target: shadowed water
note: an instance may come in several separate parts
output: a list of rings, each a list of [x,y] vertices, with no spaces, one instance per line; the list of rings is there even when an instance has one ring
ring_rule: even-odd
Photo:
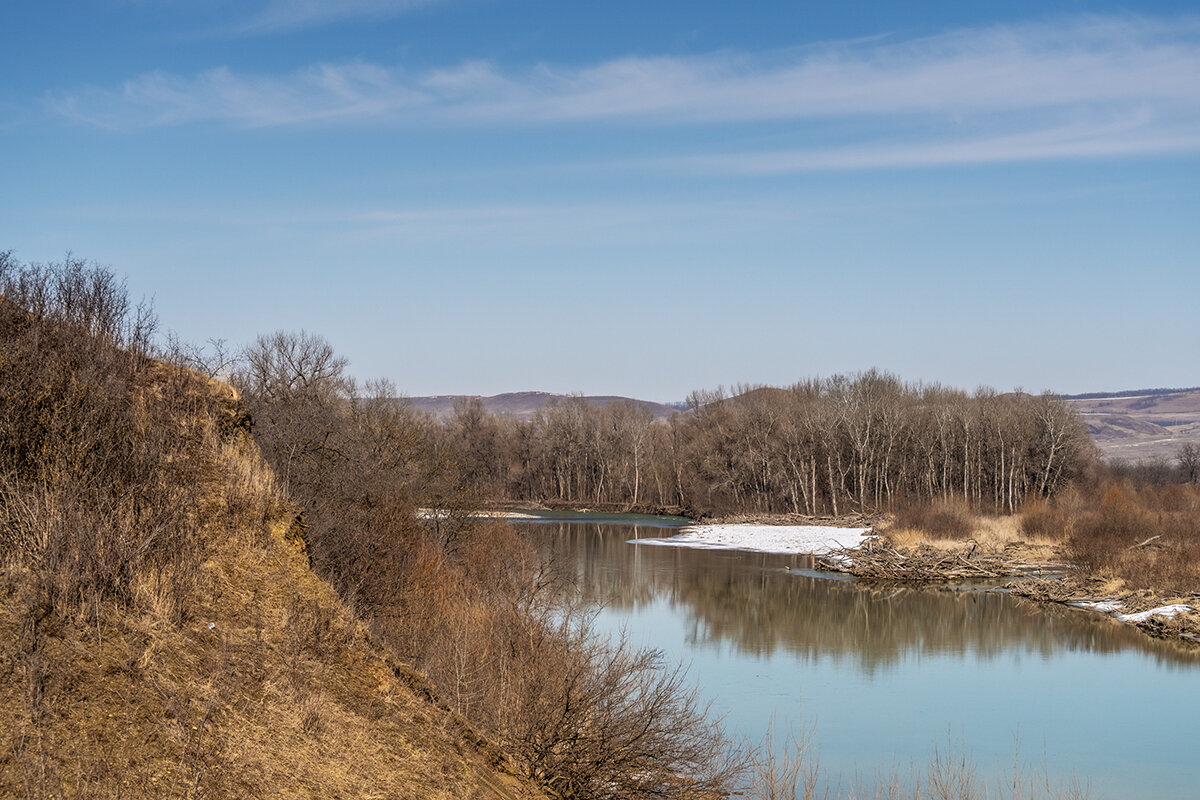
[[[985,775],[1012,771],[1018,741],[1020,763],[1032,763],[1057,778],[1090,778],[1095,798],[1200,797],[1200,759],[1195,746],[1200,727],[1200,661],[1195,654],[1089,612],[1032,603],[986,587],[921,588],[869,586],[815,575],[807,557],[634,545],[628,540],[665,535],[659,520],[634,524],[576,521],[523,523],[519,526],[570,580],[575,597],[601,608],[597,624],[606,631],[626,629],[635,642],[661,648],[670,660],[690,662],[692,675],[733,729],[759,740],[774,716],[779,726],[815,730],[822,767],[833,776],[923,766],[936,745],[963,745]]]

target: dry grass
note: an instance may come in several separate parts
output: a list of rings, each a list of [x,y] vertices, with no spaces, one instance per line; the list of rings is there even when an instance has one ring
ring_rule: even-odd
[[[963,549],[964,544],[973,545],[992,550],[1001,550],[1008,546],[1021,543],[1039,546],[1053,545],[1057,541],[1041,536],[1029,536],[1024,531],[1021,517],[1010,515],[997,516],[972,514],[956,508],[953,513],[954,523],[948,536],[944,528],[934,525],[933,529],[918,527],[925,516],[897,515],[893,521],[880,527],[894,547],[912,549],[927,547],[947,551]]]
[[[1068,502],[1062,501],[1053,505],[1045,500],[1037,499],[1026,503],[1021,509],[1020,522],[1020,530],[1023,536],[1030,540],[1039,540],[1047,542],[1060,542],[1069,537],[1072,517],[1066,507]]]
[[[937,537],[924,530],[898,527],[894,525],[882,528],[888,539],[897,547],[913,549],[922,546],[926,546],[941,550],[961,550],[966,542],[976,544],[982,547],[992,549],[1002,549],[1009,545],[1021,542],[1030,542],[1030,539],[1022,535],[1019,520],[1015,517],[978,516],[972,519],[969,534],[963,539]],[[1040,539],[1035,539],[1031,543],[1040,545],[1051,543]]]
[[[319,337],[280,335],[273,340],[295,357],[266,376],[293,383],[291,393],[259,416],[283,492],[250,434],[250,414],[236,392],[186,368],[186,360],[166,364],[125,348],[123,298],[110,275],[77,264],[21,269],[0,253],[0,290],[26,304],[0,299],[0,672],[10,679],[0,684],[0,795],[34,798],[311,797],[513,798],[538,796],[537,784],[574,798],[687,796],[722,787],[738,764],[695,696],[652,652],[613,645],[555,614],[510,528],[460,519],[426,528],[413,516],[411,488],[442,468],[424,462],[420,422],[396,407],[386,386],[370,397],[357,396],[332,351]],[[440,693],[392,655],[410,655],[440,683]],[[313,380],[295,380],[293,365],[311,366]],[[474,724],[510,748],[514,758],[480,735]]]
[[[0,765],[0,795],[18,797],[374,797],[451,798],[473,796],[491,782],[503,790],[479,796],[520,796],[516,782],[500,776],[463,736],[469,730],[459,718],[417,696],[398,664],[389,660],[345,610],[329,587],[309,573],[305,557],[284,541],[279,524],[256,546],[228,536],[209,555],[202,572],[202,599],[188,624],[178,627],[165,622],[152,606],[133,616],[102,605],[93,619],[65,620],[43,634],[39,649],[40,670],[6,647],[3,664],[27,680],[6,682],[2,702],[5,719]],[[19,604],[0,605],[2,641],[21,642]],[[21,573],[6,572],[6,596],[20,591]]]
[[[527,795],[515,779],[503,777],[471,742],[474,735],[458,716],[414,693],[412,676],[375,646],[330,587],[308,569],[306,555],[284,537],[292,515],[281,507],[263,521],[255,500],[273,481],[252,446],[222,448],[228,480],[217,482],[206,499],[205,550],[192,607],[171,608],[172,597],[143,576],[137,583],[135,604],[127,609],[108,603],[87,604],[72,617],[50,617],[31,645],[29,597],[34,576],[15,564],[4,571],[0,623],[3,670],[21,679],[5,681],[0,692],[0,795],[31,798],[178,797],[514,797]]]
[[[898,512],[892,524],[880,528],[893,547],[913,551],[923,548],[948,552],[963,550],[964,544],[995,551],[1026,546],[1042,553],[1047,561],[1064,558],[1078,565],[1086,576],[1097,582],[1109,581],[1127,591],[1152,590],[1163,596],[1181,596],[1200,592],[1200,486],[1193,484],[1135,485],[1110,480],[1071,488],[1050,500],[1030,500],[1016,516],[978,516],[955,504],[921,507]]]
[[[161,363],[125,346],[142,341],[125,320],[126,302],[110,275],[76,264],[24,270],[0,254],[0,290],[23,306],[0,297],[0,796],[28,798],[406,797],[410,798],[523,797],[537,793],[495,767],[502,758],[455,713],[433,701],[434,693],[376,643],[331,587],[312,572],[302,541],[288,535],[297,517],[248,434],[249,419],[235,392],[179,366]]]
[[[827,568],[842,569],[862,578],[915,581],[989,580],[1029,574],[1041,567],[1062,564],[1062,542],[1045,536],[1029,536],[1023,531],[1022,517],[1015,515],[977,515],[956,504],[948,509],[898,514],[895,519],[878,527],[882,541],[854,554],[851,566],[843,568],[832,562],[824,564]],[[940,518],[952,518],[948,536],[946,526],[930,525],[942,533],[912,526]]]
[[[966,504],[958,501],[947,500],[928,504],[913,504],[900,509],[895,514],[894,527],[899,530],[922,533],[929,540],[952,541],[961,541],[970,538],[975,528],[974,515]]]
[[[814,738],[807,735],[789,735],[785,752],[779,755],[774,747],[773,734],[769,733],[759,751],[761,755],[751,771],[746,797],[757,800],[1084,800],[1091,796],[1090,788],[1073,776],[1068,779],[1053,779],[1044,766],[1022,764],[1018,745],[1011,774],[982,777],[963,746],[948,739],[945,747],[935,746],[925,768],[915,766],[905,775],[895,768],[868,776],[830,776],[822,772]]]

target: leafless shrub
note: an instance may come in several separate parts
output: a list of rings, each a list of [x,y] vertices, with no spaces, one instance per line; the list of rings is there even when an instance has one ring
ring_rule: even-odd
[[[1021,532],[1030,539],[1061,541],[1069,535],[1071,518],[1069,513],[1059,505],[1052,505],[1043,498],[1026,502],[1021,511]]]
[[[1155,588],[1169,591],[1188,592],[1200,589],[1200,514],[1195,510],[1200,502],[1200,489],[1182,486],[1159,489],[1151,486],[1140,489],[1113,483],[1102,485],[1098,501],[1090,509],[1076,515],[1068,545],[1072,558],[1087,569],[1121,578],[1132,588]]]
[[[241,361],[241,355],[230,347],[224,339],[209,339],[203,346],[181,340],[176,333],[171,332],[167,336],[165,344],[158,348],[157,354],[160,360],[186,370],[193,371],[212,379],[228,380]]]
[[[0,560],[23,564],[40,576],[53,609],[64,615],[85,602],[147,603],[175,622],[181,621],[194,591],[203,545],[202,522],[232,497],[212,491],[218,467],[213,457],[221,440],[241,434],[235,426],[223,426],[223,421],[237,415],[236,401],[213,390],[201,375],[147,358],[155,322],[147,307],[130,304],[123,284],[108,270],[71,257],[55,265],[21,265],[8,254],[0,254],[0,481]]]
[[[463,490],[461,451],[440,449],[427,420],[395,400],[393,387],[375,384],[363,392],[343,374],[345,364],[325,341],[308,334],[275,333],[249,347],[235,381],[249,400],[260,445],[293,497],[301,502],[314,566],[396,651],[428,674],[442,698],[507,747],[526,773],[559,795],[581,798],[685,796],[688,792],[728,789],[739,760],[678,669],[664,667],[658,654],[597,636],[583,619],[555,608],[544,590],[542,566],[507,525],[481,523],[467,514],[472,496]],[[413,511],[418,502],[437,509],[432,519],[419,522]],[[486,431],[471,430],[470,409],[463,409],[465,436],[486,438]]]
[[[683,668],[664,666],[660,653],[635,648],[622,638],[612,643],[595,635],[585,620],[566,619],[554,628],[544,629],[542,638],[531,637],[526,652],[513,661],[499,728],[504,740],[515,749],[529,774],[563,796],[586,798],[643,798],[728,791],[743,763],[688,682]]]

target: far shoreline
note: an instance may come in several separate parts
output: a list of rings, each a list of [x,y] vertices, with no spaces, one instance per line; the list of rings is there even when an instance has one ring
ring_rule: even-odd
[[[888,516],[857,514],[836,517],[757,513],[696,517],[681,513],[682,509],[640,508],[609,508],[598,505],[507,502],[470,512],[472,516],[513,521],[533,521],[558,512],[577,514],[636,515],[683,519],[680,529],[699,526],[744,527],[748,529],[770,527],[869,528],[859,545],[806,554],[814,557],[819,571],[851,577],[859,581],[933,586],[971,580],[1003,580],[1011,593],[1042,603],[1064,605],[1089,613],[1101,614],[1117,624],[1132,625],[1153,638],[1175,641],[1189,649],[1200,648],[1200,594],[1125,588],[1119,580],[1083,574],[1079,568],[1067,562],[1060,546],[1013,537],[1003,542],[982,542],[972,538],[961,541],[940,540],[918,532],[905,532],[903,543],[892,540]],[[782,552],[722,543],[716,545],[700,543],[701,548],[735,549],[750,552]]]

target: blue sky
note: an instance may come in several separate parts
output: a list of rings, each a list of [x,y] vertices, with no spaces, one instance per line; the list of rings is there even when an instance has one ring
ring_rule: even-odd
[[[493,0],[91,0],[31,3],[0,0],[0,247],[27,261],[56,260],[69,250],[126,274],[133,294],[153,296],[164,322],[187,339],[245,343],[262,331],[305,328],[326,335],[361,377],[387,376],[408,394],[578,391],[674,400],[696,389],[737,382],[775,383],[877,366],[912,380],[1066,392],[1200,384],[1200,16],[1183,3],[905,3],[553,2]]]

